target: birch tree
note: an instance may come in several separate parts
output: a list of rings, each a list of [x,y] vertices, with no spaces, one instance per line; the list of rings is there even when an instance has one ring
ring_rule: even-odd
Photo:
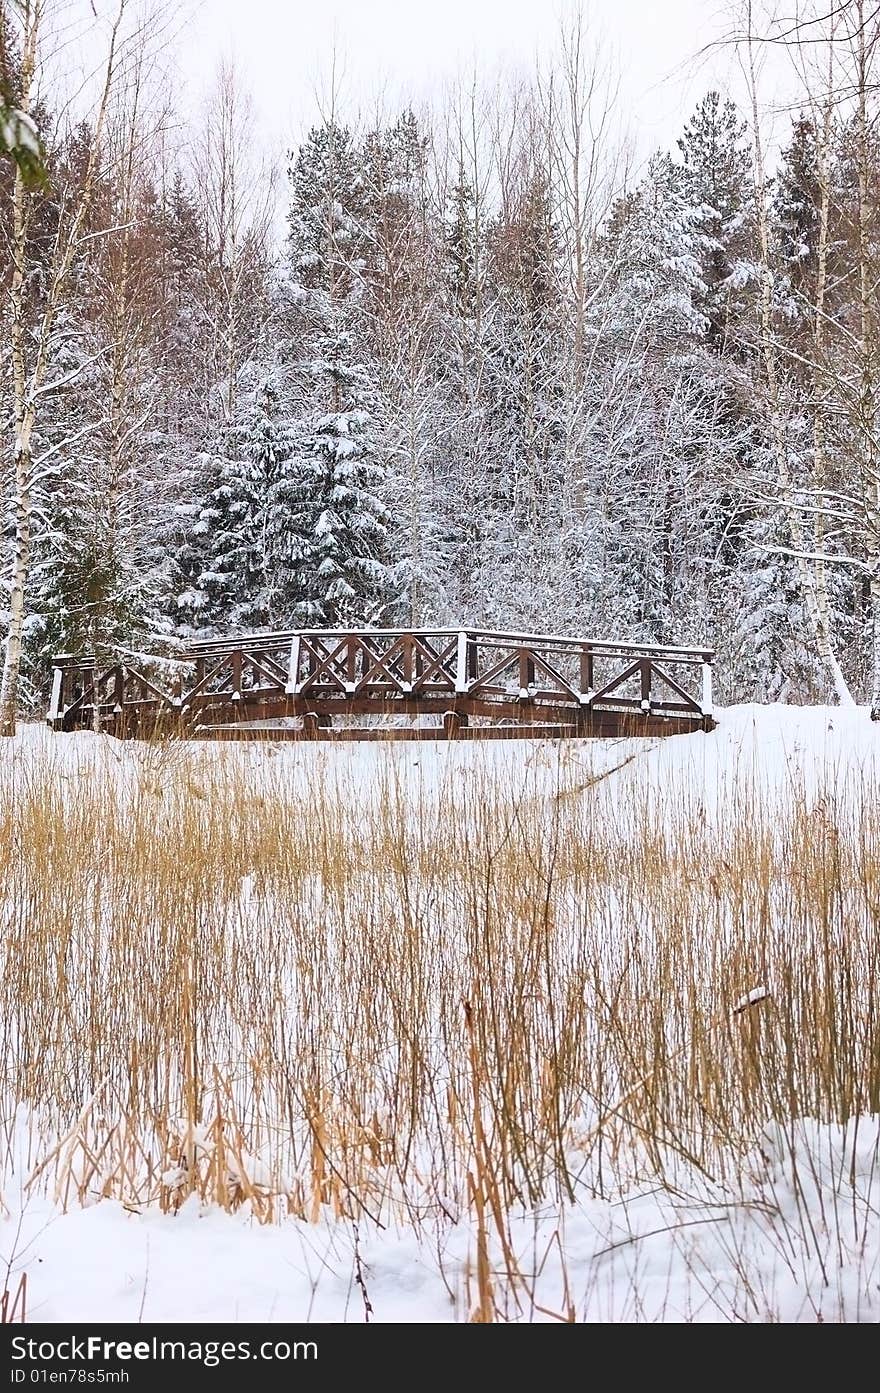
[[[543,103],[555,204],[566,245],[572,318],[573,366],[576,375],[583,373],[589,355],[585,334],[590,295],[596,292],[589,273],[597,238],[617,196],[626,185],[627,148],[617,128],[619,81],[615,70],[599,43],[590,40],[582,7],[577,8],[568,22],[560,25],[558,60],[541,76],[539,84]]]
[[[34,197],[22,165],[16,167],[12,204],[12,278],[10,290],[12,382],[13,393],[12,492],[15,534],[9,582],[9,616],[0,689],[0,736],[15,734],[33,519],[32,497],[36,474],[31,443],[43,398],[61,383],[47,379],[52,339],[68,278],[85,234],[84,230],[98,175],[105,126],[112,90],[118,77],[126,48],[122,28],[129,0],[117,0],[108,20],[107,38],[84,173],[80,186],[71,190],[66,204],[60,210],[45,290],[36,326],[28,323],[29,235]],[[19,10],[21,57],[20,109],[26,118],[35,102],[38,65],[51,41],[51,24],[56,8],[55,0],[23,0]]]
[[[880,437],[877,394],[880,365],[880,337],[878,333],[877,289],[880,260],[877,253],[876,222],[878,211],[878,190],[870,185],[877,172],[872,159],[876,136],[876,112],[869,113],[869,94],[875,90],[873,67],[880,44],[880,27],[876,8],[869,17],[863,0],[856,0],[854,8],[855,31],[850,38],[855,81],[855,152],[857,175],[856,237],[858,280],[858,314],[856,334],[858,365],[858,384],[855,402],[855,421],[863,507],[864,563],[871,603],[871,653],[872,683],[870,712],[872,720],[880,720]]]
[[[222,428],[235,419],[238,375],[258,339],[265,317],[265,282],[272,211],[272,180],[255,156],[253,104],[233,65],[224,62],[219,69],[196,137],[193,167],[195,188],[200,207],[204,240],[204,282],[207,294],[206,317],[211,327],[211,341],[203,391],[216,396]]]
[[[880,271],[876,227],[878,210],[877,95],[876,61],[880,42],[880,15],[861,0],[849,0],[819,14],[805,13],[785,36],[812,109],[816,134],[816,171],[818,226],[815,281],[808,311],[813,329],[810,343],[798,349],[798,371],[805,369],[812,383],[812,468],[809,483],[799,483],[790,473],[781,406],[779,346],[771,327],[773,286],[766,205],[761,203],[763,280],[760,313],[775,452],[779,465],[779,500],[786,514],[794,559],[816,649],[841,703],[854,701],[833,644],[829,608],[829,566],[844,566],[864,581],[868,609],[871,718],[880,720],[880,442],[877,395],[878,356],[877,284]],[[748,66],[756,123],[755,178],[764,187],[764,156],[757,119],[757,87],[749,6]],[[840,266],[833,300],[829,273],[832,215],[836,215]],[[831,475],[828,458],[832,432],[842,467],[838,477]],[[835,157],[843,178],[836,209],[831,167]]]
[[[796,562],[800,587],[817,654],[840,704],[851,706],[854,702],[833,645],[829,622],[824,569],[817,574],[816,565],[822,559],[812,550],[806,530],[796,482],[792,476],[779,355],[773,323],[775,277],[771,260],[771,240],[767,177],[759,105],[757,68],[751,36],[747,42],[747,65],[753,117],[753,166],[760,277],[758,304],[759,333],[769,414],[768,427],[777,474],[779,503],[784,513],[792,545],[791,554]]]

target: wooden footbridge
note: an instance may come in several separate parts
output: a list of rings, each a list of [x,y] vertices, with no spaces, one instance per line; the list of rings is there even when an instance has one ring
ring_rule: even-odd
[[[67,654],[56,658],[48,722],[54,730],[96,729],[127,738],[176,733],[189,738],[245,738],[342,740],[657,735],[712,729],[712,651],[475,630],[389,630],[269,632],[193,643],[173,657],[117,657],[105,664]]]

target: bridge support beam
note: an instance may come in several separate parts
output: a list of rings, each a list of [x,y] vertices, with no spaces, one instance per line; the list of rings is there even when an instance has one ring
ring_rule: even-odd
[[[303,714],[303,736],[308,739],[319,739],[321,731],[332,729],[332,717],[327,714],[308,711]]]
[[[455,710],[449,710],[443,713],[443,726],[444,738],[447,740],[454,740],[458,738],[461,728],[468,726],[468,718],[466,714]]]

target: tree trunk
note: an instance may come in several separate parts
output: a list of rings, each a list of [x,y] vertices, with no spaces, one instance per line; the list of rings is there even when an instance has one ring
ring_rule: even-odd
[[[15,541],[11,576],[10,613],[0,692],[0,736],[11,736],[15,734],[25,609],[24,602],[31,542],[30,451],[27,446],[16,451],[14,505],[15,527]]]
[[[868,110],[868,92],[871,85],[870,58],[866,42],[866,23],[863,0],[858,0],[856,11],[858,26],[857,54],[858,226],[861,377],[858,410],[867,519],[866,547],[872,609],[872,678],[871,719],[880,721],[880,452],[877,440],[877,398],[876,375],[877,336],[876,309],[876,270],[871,241],[874,219],[870,186],[872,141]]]
[[[10,335],[13,388],[14,439],[13,512],[15,523],[15,540],[10,579],[10,609],[0,689],[0,736],[15,736],[18,690],[25,611],[24,607],[31,541],[30,446],[33,420],[32,397],[28,392],[26,352],[26,321],[27,244],[30,218],[26,187],[21,168],[17,168],[13,185],[11,254],[13,271],[9,293],[11,314]],[[31,86],[35,70],[38,17],[28,9],[25,13],[20,98],[21,109],[29,114],[31,106]]]
[[[829,79],[829,96],[826,102],[817,154],[817,176],[820,195],[819,230],[813,337],[814,359],[812,373],[814,402],[813,427],[813,461],[814,487],[823,492],[827,487],[826,438],[826,379],[823,371],[825,352],[825,333],[830,195],[829,151],[831,142],[833,107],[830,95],[832,89]],[[827,568],[824,558],[825,546],[825,516],[821,508],[817,508],[814,516],[813,545],[817,557],[812,574],[815,590],[816,615],[815,630],[820,659],[830,675],[840,705],[852,705],[853,700],[832,647]]]
[[[770,240],[765,171],[759,116],[756,79],[751,46],[749,42],[749,77],[752,101],[754,156],[754,176],[761,273],[761,285],[758,306],[761,344],[769,399],[771,436],[779,483],[780,500],[796,557],[799,585],[817,654],[840,704],[850,706],[855,704],[833,648],[828,617],[827,592],[823,575],[819,586],[804,534],[803,520],[798,509],[789,462],[789,446],[783,421],[776,346],[772,312],[774,277],[770,262]]]
[[[40,393],[44,386],[52,332],[92,198],[102,146],[103,131],[116,65],[117,40],[128,0],[117,0],[117,13],[112,25],[102,88],[80,193],[67,224],[62,221],[57,228],[45,301],[35,331],[26,322],[27,287],[33,268],[28,262],[28,235],[32,205],[19,167],[16,171],[12,202],[13,224],[11,244],[13,272],[10,288],[12,378],[15,431],[13,508],[17,532],[10,578],[10,616],[0,689],[0,737],[15,734],[25,609],[24,604],[30,554],[33,511],[31,499],[31,447]],[[41,25],[44,15],[43,6],[24,6],[20,109],[29,113]]]
[[[870,713],[872,721],[880,721],[880,557],[878,557],[870,587],[872,610],[872,689]]]

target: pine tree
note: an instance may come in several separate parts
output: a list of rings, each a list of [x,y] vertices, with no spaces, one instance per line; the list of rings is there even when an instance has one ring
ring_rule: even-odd
[[[101,665],[118,647],[130,647],[161,628],[163,591],[167,584],[168,553],[155,542],[163,530],[162,494],[155,488],[152,451],[144,429],[153,409],[153,292],[157,242],[156,203],[148,186],[132,184],[130,211],[138,232],[128,227],[122,237],[85,237],[72,264],[66,302],[50,340],[46,400],[36,434],[36,459],[48,462],[35,472],[34,499],[40,524],[33,551],[26,653],[37,674],[46,672],[53,651],[89,652]],[[96,179],[87,230],[126,223],[117,191],[109,177]],[[53,173],[60,189],[81,179],[91,135],[79,127],[64,147]]]
[[[479,264],[479,249],[476,242],[475,224],[476,194],[464,170],[460,166],[458,177],[449,194],[447,216],[447,234],[448,284],[453,310],[461,320],[470,323],[477,314],[480,271]]]
[[[803,313],[804,302],[809,303],[814,297],[819,231],[819,187],[817,169],[816,135],[813,122],[802,113],[793,123],[790,141],[782,156],[775,182],[772,209],[776,261],[785,272],[795,302],[792,308],[795,313]]]
[[[312,369],[320,392],[329,395],[332,410],[315,410],[299,421],[297,450],[287,478],[275,493],[275,512],[281,527],[293,530],[300,560],[302,593],[294,612],[310,627],[358,625],[377,621],[391,598],[391,575],[385,559],[389,514],[379,496],[386,477],[372,405],[372,391],[364,368],[351,361],[351,343],[344,329],[320,339]]]
[[[445,359],[436,333],[442,296],[441,239],[431,203],[429,179],[429,143],[421,122],[407,110],[389,127],[369,132],[362,149],[363,201],[359,222],[366,233],[364,281],[366,290],[360,314],[365,348],[376,366],[382,411],[382,430],[388,474],[381,493],[390,511],[388,543],[393,601],[387,612],[388,621],[416,626],[445,614],[445,587],[450,550],[444,539],[441,521],[448,480],[444,459],[444,417],[441,384]]]
[[[241,393],[237,418],[219,431],[217,447],[202,466],[211,486],[190,533],[195,554],[204,556],[193,585],[179,592],[177,603],[182,616],[197,630],[226,628],[252,630],[284,622],[290,589],[289,579],[278,566],[276,502],[278,481],[293,449],[291,427],[279,412],[279,390],[274,380],[250,370],[256,381]]]
[[[168,439],[178,451],[185,442],[191,448],[202,443],[211,421],[209,360],[211,352],[211,330],[206,306],[207,294],[203,249],[206,234],[197,204],[179,169],[173,175],[158,215],[160,222],[160,252],[161,258],[159,358],[158,368],[161,386],[155,425],[167,432]]]
[[[381,496],[387,475],[375,365],[372,370],[362,359],[363,336],[358,334],[365,260],[363,231],[359,219],[363,205],[363,180],[359,160],[348,130],[331,123],[312,131],[292,167],[289,245],[290,294],[293,310],[289,331],[299,350],[299,367],[307,406],[297,423],[297,448],[274,497],[274,535],[287,537],[286,547],[302,568],[294,612],[312,626],[373,622],[392,599],[392,576],[385,557],[389,515]]]
[[[748,318],[747,289],[755,280],[751,194],[751,154],[747,139],[747,128],[729,99],[722,101],[718,91],[710,91],[700,103],[678,142],[681,159],[679,175],[683,197],[698,214],[701,245],[701,276],[706,289],[696,307],[707,317],[709,342],[717,352],[731,351],[744,335]]]
[[[362,307],[367,336],[389,388],[396,384],[395,368],[412,335],[419,336],[421,316],[433,291],[431,260],[432,239],[427,202],[428,141],[414,113],[405,111],[392,126],[367,133],[360,154],[360,184],[358,218],[362,239],[364,302]]]
[[[703,214],[685,195],[670,157],[660,154],[652,159],[641,183],[615,205],[600,251],[603,273],[607,273],[608,298],[596,307],[607,332],[616,336],[622,352],[635,344],[659,362],[668,354],[677,365],[692,357],[709,331],[709,322],[701,307],[710,293],[704,277],[702,257],[704,247]]]

